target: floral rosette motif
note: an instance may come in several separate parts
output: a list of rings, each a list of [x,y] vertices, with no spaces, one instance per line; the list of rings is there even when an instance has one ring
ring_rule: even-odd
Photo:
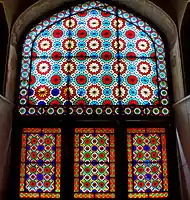
[[[101,41],[97,39],[94,38],[87,41],[87,47],[92,51],[96,51],[100,50],[101,46]]]
[[[87,95],[89,99],[91,99],[96,100],[100,98],[102,94],[102,91],[101,87],[96,85],[97,86],[92,86],[88,87],[87,91]]]
[[[139,51],[144,52],[148,51],[148,50],[150,47],[150,45],[148,41],[144,39],[141,39],[137,41],[136,46],[136,47]]]
[[[50,93],[50,88],[46,86],[38,86],[35,90],[36,97],[40,100],[44,100],[49,97]]]
[[[100,73],[101,69],[101,63],[97,61],[92,61],[87,64],[87,69],[90,74],[95,75],[99,73]]]
[[[68,61],[64,62],[63,62],[61,66],[61,68],[63,72],[63,73],[67,74],[70,73],[70,74],[74,73],[76,69],[76,65],[75,62],[71,61],[67,62]]]
[[[123,28],[124,28],[125,24],[125,20],[121,18],[118,18],[118,21],[116,18],[112,20],[111,24],[114,29],[117,29],[118,27],[119,30]]]
[[[114,73],[119,74],[120,72],[121,75],[125,74],[127,69],[127,65],[126,62],[122,61],[117,61],[113,63],[113,68],[112,66]]]
[[[150,74],[151,70],[151,67],[149,63],[147,62],[140,62],[137,67],[137,69],[139,73],[139,74],[146,75]]]
[[[144,100],[148,100],[152,98],[153,94],[153,92],[151,88],[152,87],[146,86],[142,86],[139,88],[139,92],[138,92],[140,97]]]
[[[76,27],[77,25],[77,20],[75,18],[71,17],[72,18],[68,18],[64,20],[63,24],[66,29],[72,29]]]
[[[37,67],[37,72],[42,75],[47,75],[50,71],[51,70],[51,66],[49,62],[45,61],[42,61],[38,63],[36,69]]]
[[[64,50],[69,51],[71,51],[75,49],[77,45],[75,40],[73,39],[65,39],[64,41],[63,39],[62,45]]]
[[[41,39],[38,44],[38,48],[42,51],[47,51],[51,49],[52,45],[52,41],[51,40],[46,38],[47,39],[43,38],[45,39]]]
[[[101,24],[101,22],[99,18],[93,17],[91,18],[87,21],[88,28],[89,27],[91,29],[96,29],[100,28]]]

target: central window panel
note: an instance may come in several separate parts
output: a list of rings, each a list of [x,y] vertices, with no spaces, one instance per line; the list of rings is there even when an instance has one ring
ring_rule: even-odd
[[[115,130],[112,128],[75,128],[74,131],[74,198],[115,198],[115,134],[114,136]]]

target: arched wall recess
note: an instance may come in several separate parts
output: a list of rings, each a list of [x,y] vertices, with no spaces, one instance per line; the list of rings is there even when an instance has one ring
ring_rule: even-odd
[[[134,5],[143,6],[149,6],[149,10],[150,8],[151,12],[149,12],[149,15],[144,13],[144,15],[146,18],[150,18],[151,14],[154,16],[153,14],[156,10],[158,11],[157,13],[162,16],[160,20],[162,20],[165,18],[167,19],[167,23],[164,27],[159,21],[155,19],[155,21],[158,23],[156,24],[161,26],[160,29],[164,28],[163,29],[162,32],[167,32],[165,36],[169,37],[168,29],[173,30],[169,33],[172,34],[169,36],[173,38],[169,43],[169,50],[170,48],[174,51],[175,47],[177,51],[177,42],[176,44],[177,38],[177,34],[175,34],[175,28],[167,15],[163,13],[162,12],[159,8],[154,7],[154,6],[155,5],[145,1],[140,3],[140,1],[134,1],[132,5],[130,2],[128,2],[128,6],[126,1],[125,4],[129,7],[130,7],[135,10]],[[19,34],[17,31],[19,26],[21,29],[21,26],[16,22],[17,24],[13,26],[12,34],[11,39],[11,43],[12,47],[17,51],[14,52],[16,52],[15,56],[16,56],[21,53],[19,52],[18,51],[18,42],[23,32],[21,31]],[[176,63],[176,55],[172,56],[171,62],[173,63],[173,67],[175,67]],[[19,19],[23,19],[23,15],[25,20],[29,18],[26,17],[27,14],[25,14],[28,12],[24,13],[23,14]],[[180,98],[179,96],[183,94],[182,88],[181,93],[176,93],[175,98]],[[47,2],[43,4],[43,2],[41,2],[41,10],[45,4],[47,7]],[[9,81],[7,81],[7,89],[10,89]],[[141,15],[143,15],[143,11],[141,10],[137,10],[137,12],[141,13]],[[161,129],[160,129],[157,131],[161,131],[163,134],[165,130]],[[30,8],[33,9],[34,9],[37,4],[35,4],[35,5]],[[153,130],[147,130],[151,133],[152,133]],[[171,22],[171,27],[167,25]],[[10,78],[11,76],[11,72],[8,74]],[[28,9],[29,12],[32,10]],[[120,2],[123,3],[124,5],[124,2]],[[21,22],[23,20],[19,21]],[[24,26],[23,23],[22,26]],[[8,97],[11,98],[11,96]],[[130,129],[129,132],[130,134]]]

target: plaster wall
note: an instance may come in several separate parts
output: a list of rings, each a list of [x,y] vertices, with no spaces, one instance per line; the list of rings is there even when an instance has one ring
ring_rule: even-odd
[[[174,111],[175,115],[175,119],[179,137],[178,138],[178,142],[180,161],[181,159],[180,166],[182,178],[182,180],[184,195],[184,200],[188,199],[189,200],[190,198],[190,150],[189,146],[190,136],[190,96],[187,97],[175,104],[173,106]]]
[[[177,19],[177,24],[179,28],[180,31],[182,21],[185,11],[188,0],[174,0],[172,1],[171,2],[175,10],[176,15]]]
[[[16,48],[12,45],[10,43],[9,51],[8,64],[7,73],[6,82],[5,97],[11,101],[14,102],[15,91],[16,87],[15,88],[16,84],[16,80],[17,66],[18,65],[17,60],[17,55]]]
[[[7,23],[8,21],[8,26],[11,27],[11,25],[16,16],[19,9],[18,10],[19,4],[19,0],[2,0],[4,3],[6,13]]]
[[[1,200],[5,198],[4,197],[6,189],[9,172],[9,168],[10,150],[11,129],[12,125],[12,116],[13,104],[9,101],[0,95],[0,162],[0,198]]]

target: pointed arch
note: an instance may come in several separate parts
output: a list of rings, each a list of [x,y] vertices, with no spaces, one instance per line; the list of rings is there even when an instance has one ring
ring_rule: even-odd
[[[20,114],[24,116],[27,112],[29,115],[36,114],[35,110],[41,109],[41,106],[48,106],[45,111],[43,107],[43,112],[48,114],[49,107],[55,105],[58,107],[50,114],[63,114],[56,111],[69,107],[70,113],[77,113],[78,109],[83,113],[87,114],[87,108],[93,114],[97,114],[97,109],[102,113],[106,114],[105,109],[100,106],[115,106],[115,113],[119,115],[119,105],[126,115],[130,113],[134,115],[161,115],[166,116],[170,113],[166,61],[164,43],[158,32],[146,22],[131,13],[113,6],[101,3],[97,1],[93,1],[59,12],[42,21],[32,28],[30,32],[26,35],[22,52],[21,81],[20,85],[19,106]],[[75,112],[73,106],[78,106]],[[95,111],[91,109],[94,104]]]

